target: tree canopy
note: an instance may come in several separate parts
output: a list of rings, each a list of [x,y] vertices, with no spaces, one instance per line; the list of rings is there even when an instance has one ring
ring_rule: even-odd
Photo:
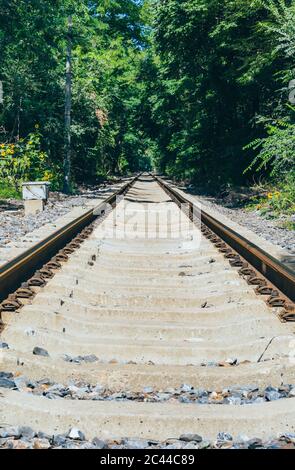
[[[0,141],[3,146],[17,143],[37,132],[36,142],[40,142],[40,151],[47,161],[47,171],[58,180],[61,175],[64,152],[64,113],[65,55],[67,40],[67,17],[72,14],[73,24],[72,169],[73,181],[92,183],[110,174],[131,172],[154,168],[171,176],[204,181],[208,184],[245,181],[256,170],[271,176],[275,167],[280,171],[294,171],[294,110],[288,101],[288,82],[294,78],[295,36],[295,0],[107,0],[75,2],[71,0],[0,0],[0,79],[3,85],[4,100],[0,107]]]

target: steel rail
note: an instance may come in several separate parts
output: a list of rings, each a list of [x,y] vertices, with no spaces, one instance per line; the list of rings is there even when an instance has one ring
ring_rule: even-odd
[[[255,244],[204,211],[183,196],[160,177],[153,175],[154,177],[165,191],[171,195],[181,204],[189,205],[191,215],[196,216],[210,229],[242,257],[252,266],[286,297],[286,300],[292,303],[295,301],[295,274],[290,268]]]
[[[104,213],[107,207],[115,202],[117,197],[128,191],[138,178],[139,174],[134,178],[125,184],[97,206],[89,210],[71,222],[62,227],[41,241],[35,244],[15,258],[1,266],[0,267],[0,302],[6,299],[8,295],[13,293],[21,284],[27,280],[53,256],[86,227],[94,221],[98,217]]]

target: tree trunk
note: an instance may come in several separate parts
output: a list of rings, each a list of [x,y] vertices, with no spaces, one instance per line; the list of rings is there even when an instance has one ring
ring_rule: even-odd
[[[73,25],[72,20],[72,16],[68,16],[68,35],[67,42],[66,65],[66,75],[65,98],[65,147],[64,170],[64,193],[69,194],[71,190],[71,149],[71,119],[72,79],[72,27]]]

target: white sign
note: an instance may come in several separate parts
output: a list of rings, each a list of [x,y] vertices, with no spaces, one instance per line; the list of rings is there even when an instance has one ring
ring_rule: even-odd
[[[47,182],[26,182],[22,184],[22,188],[23,198],[25,200],[46,200],[48,199],[49,187],[49,183]]]

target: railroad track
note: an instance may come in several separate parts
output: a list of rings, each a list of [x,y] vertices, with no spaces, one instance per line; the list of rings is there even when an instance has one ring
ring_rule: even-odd
[[[93,445],[99,446],[202,447],[211,445],[195,435],[214,441],[219,432],[218,445],[231,447],[233,442],[227,432],[235,439],[241,434],[264,440],[278,434],[288,434],[283,445],[293,445],[295,428],[295,325],[287,320],[294,320],[294,274],[253,245],[247,252],[245,240],[227,230],[222,240],[222,225],[198,212],[179,195],[162,180],[144,173],[121,190],[124,197],[113,210],[101,207],[82,221],[82,233],[77,235],[78,222],[49,240],[50,253],[66,241],[67,245],[49,260],[44,245],[40,245],[44,267],[34,250],[2,268],[0,274],[5,281],[5,293],[10,295],[0,305],[3,330],[1,334],[0,421],[4,446],[60,446],[90,445],[87,439],[100,438]],[[27,260],[31,277],[19,288],[18,283],[25,280]],[[6,430],[9,426],[30,426],[29,430]],[[21,265],[21,275],[13,277],[14,270]],[[34,437],[32,429],[44,433]],[[109,202],[115,207],[114,195]],[[258,439],[252,445],[261,445]]]

